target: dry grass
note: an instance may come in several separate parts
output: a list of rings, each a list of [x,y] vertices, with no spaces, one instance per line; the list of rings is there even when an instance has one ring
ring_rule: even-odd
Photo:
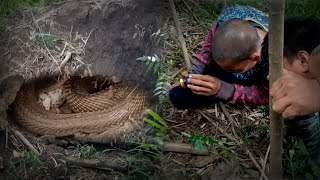
[[[78,73],[81,75],[86,75],[90,74],[90,64],[86,63],[83,59],[85,51],[85,47],[93,30],[84,35],[74,32],[73,32],[71,28],[69,34],[54,34],[59,27],[52,19],[52,12],[47,12],[40,9],[30,9],[30,8],[21,12],[24,17],[15,23],[15,25],[7,28],[11,35],[8,41],[8,56],[13,58],[8,58],[9,70],[9,75],[19,75],[23,77],[27,80],[34,79],[48,75],[55,76],[65,73],[68,75],[72,75]]]

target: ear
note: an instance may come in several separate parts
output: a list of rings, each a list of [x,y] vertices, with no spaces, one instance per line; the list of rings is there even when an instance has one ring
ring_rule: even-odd
[[[250,60],[255,61],[259,61],[261,58],[261,52],[256,52],[250,55]]]
[[[297,55],[297,62],[295,63],[299,63],[300,69],[301,67],[302,72],[306,73],[309,72],[309,64],[310,56],[307,52],[302,50],[303,51],[299,51]]]

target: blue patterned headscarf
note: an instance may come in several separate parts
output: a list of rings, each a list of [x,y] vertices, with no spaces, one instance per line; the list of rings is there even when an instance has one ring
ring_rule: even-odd
[[[246,20],[251,23],[254,27],[258,27],[266,32],[268,32],[269,23],[268,16],[267,14],[263,12],[252,7],[240,5],[234,5],[236,6],[227,7],[219,16],[217,20],[218,27],[221,22],[223,22],[230,19],[234,19],[234,18]],[[267,37],[266,37],[263,44],[262,45],[262,54],[261,59],[254,67],[247,71],[242,73],[233,73],[233,74],[238,80],[243,81],[250,81],[250,84],[255,83],[266,77],[268,73],[268,54]]]

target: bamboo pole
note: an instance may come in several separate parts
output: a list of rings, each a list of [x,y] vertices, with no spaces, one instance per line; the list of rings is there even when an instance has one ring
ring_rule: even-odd
[[[188,52],[186,46],[185,40],[184,40],[180,25],[178,18],[178,16],[175,7],[174,2],[173,0],[169,0],[170,6],[170,7],[172,14],[176,30],[179,42],[180,42],[185,62],[188,69],[191,67],[191,62],[189,58]]]
[[[269,73],[270,79],[269,83],[270,87],[280,76],[282,72],[283,64],[283,30],[284,16],[285,0],[269,0],[269,18],[270,23],[269,28]],[[273,111],[271,107],[272,105],[271,96],[270,98],[270,151],[270,179],[282,179],[282,160],[283,138],[283,120],[280,114]]]

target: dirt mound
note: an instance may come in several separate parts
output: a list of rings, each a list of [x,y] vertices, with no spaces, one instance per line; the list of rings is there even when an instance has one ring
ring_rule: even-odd
[[[152,39],[150,35],[159,29],[161,20],[162,2],[154,0],[121,1],[115,0],[100,0],[96,1],[86,1],[66,2],[41,9],[27,9],[13,14],[11,24],[3,31],[1,43],[5,45],[0,50],[2,55],[1,60],[5,66],[2,66],[0,74],[0,82],[5,76],[14,75],[22,75],[27,79],[38,78],[47,75],[56,75],[61,73],[61,65],[67,51],[73,52],[71,60],[67,62],[66,66],[70,74],[88,74],[110,76],[118,76],[126,83],[133,85],[139,85],[147,91],[151,92],[154,86],[155,77],[151,73],[147,73],[145,65],[136,59],[144,55],[152,55],[157,53],[156,43]]]

